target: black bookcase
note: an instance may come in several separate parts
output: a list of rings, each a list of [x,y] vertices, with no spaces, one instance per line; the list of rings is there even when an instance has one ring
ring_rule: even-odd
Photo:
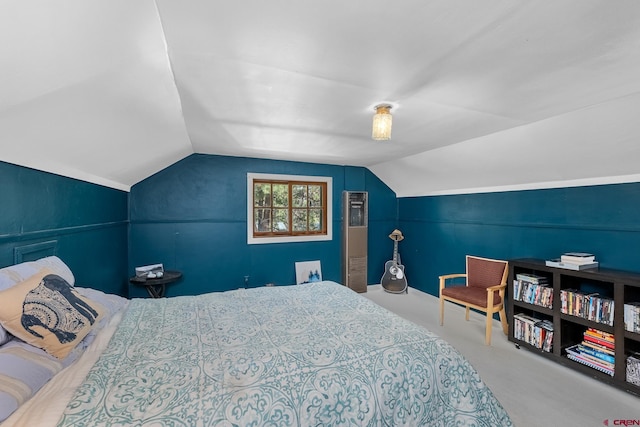
[[[509,261],[509,275],[507,293],[508,302],[507,307],[509,323],[509,340],[514,342],[517,346],[537,353],[567,367],[581,372],[606,383],[636,395],[640,395],[640,387],[631,383],[626,380],[626,367],[627,357],[634,353],[640,353],[640,334],[625,330],[624,317],[624,305],[640,301],[640,273],[600,268],[579,271],[547,266],[544,260],[534,259],[515,259]],[[613,376],[567,358],[567,349],[581,342],[583,334],[589,327],[615,335],[615,355]],[[611,298],[614,309],[611,325],[606,322],[599,322],[571,314],[566,314],[561,311],[561,292],[563,291],[575,290],[588,294],[598,293],[604,298]],[[553,326],[552,348],[548,352],[514,336],[514,316],[520,314],[532,318],[552,322]],[[553,288],[553,303],[551,308],[541,306],[514,299],[514,286],[518,274],[534,275],[546,279],[546,286]]]

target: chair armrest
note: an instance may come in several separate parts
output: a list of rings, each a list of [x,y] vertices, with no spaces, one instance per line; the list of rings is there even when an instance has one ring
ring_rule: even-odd
[[[488,292],[495,291],[500,291],[506,289],[507,284],[506,283],[502,284],[496,285],[486,288]]]
[[[491,286],[486,288],[487,292],[487,307],[493,307],[494,295],[494,291],[499,291],[499,294],[502,299],[502,303],[504,304],[504,298],[505,290],[507,285],[506,283],[502,283],[502,284]]]
[[[446,280],[450,279],[459,278],[466,278],[468,274],[464,273],[459,273],[457,274],[453,274],[443,275],[439,276],[440,284],[439,289],[441,290],[445,287],[446,281]]]
[[[461,277],[465,277],[468,275],[465,273],[462,273],[458,274],[453,274],[443,275],[439,276],[439,279],[448,279]]]

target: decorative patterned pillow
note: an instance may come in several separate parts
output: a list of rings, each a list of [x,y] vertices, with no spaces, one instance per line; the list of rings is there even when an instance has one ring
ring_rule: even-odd
[[[25,262],[0,269],[0,291],[11,287],[27,279],[38,272],[41,268],[46,267],[50,268],[54,273],[62,277],[73,287],[76,279],[69,268],[61,259],[56,256],[48,256],[35,261]],[[9,341],[11,337],[4,328],[0,324],[0,345]]]
[[[38,269],[33,264],[33,262],[25,262],[0,269],[0,291],[6,289],[7,289],[37,273]],[[0,345],[8,342],[11,338],[10,334],[0,325]]]
[[[45,351],[58,358],[63,358],[89,333],[92,328],[104,314],[104,309],[97,303],[81,295],[64,279],[47,268],[44,268],[28,279],[6,290],[0,292],[0,324],[13,335],[26,342]]]

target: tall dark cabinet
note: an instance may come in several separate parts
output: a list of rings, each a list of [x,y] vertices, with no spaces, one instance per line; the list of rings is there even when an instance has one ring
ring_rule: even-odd
[[[343,257],[342,266],[343,284],[357,292],[367,292],[367,271],[368,253],[367,248],[368,240],[368,193],[363,191],[344,191],[342,203],[343,211],[343,225],[342,230],[343,238],[342,251]]]

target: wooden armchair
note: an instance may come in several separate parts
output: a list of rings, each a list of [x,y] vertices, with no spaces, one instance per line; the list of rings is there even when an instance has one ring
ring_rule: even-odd
[[[443,325],[444,319],[444,302],[449,301],[466,306],[466,318],[468,322],[470,307],[486,313],[486,327],[485,344],[490,346],[492,328],[493,314],[498,312],[504,333],[508,335],[508,327],[504,305],[505,290],[507,285],[508,265],[507,261],[484,258],[466,255],[466,273],[460,274],[451,274],[439,276],[440,282],[439,288],[440,308],[440,324]],[[450,285],[457,278],[466,278],[466,285]]]

